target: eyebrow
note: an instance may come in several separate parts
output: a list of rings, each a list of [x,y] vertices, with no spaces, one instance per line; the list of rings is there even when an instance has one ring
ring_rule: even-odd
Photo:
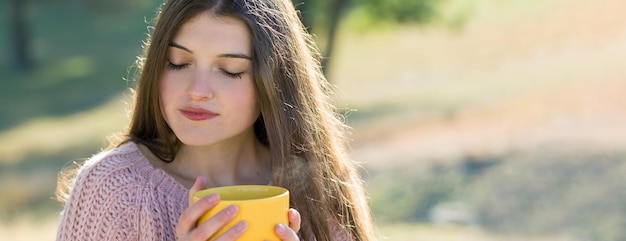
[[[245,54],[239,53],[227,53],[225,54],[221,54],[217,57],[224,58],[239,58],[243,59],[252,60],[252,57],[249,56]],[[194,52],[185,47],[175,42],[170,42],[169,45],[171,47],[177,48],[185,51],[192,54]]]
[[[237,53],[239,54],[222,54],[217,57],[226,58],[239,58],[243,59],[252,60],[252,58],[251,57],[244,54],[243,54]]]
[[[174,42],[170,42],[169,45],[170,47],[174,47],[185,51],[189,53],[193,53],[193,52],[185,47],[180,45],[180,44]]]

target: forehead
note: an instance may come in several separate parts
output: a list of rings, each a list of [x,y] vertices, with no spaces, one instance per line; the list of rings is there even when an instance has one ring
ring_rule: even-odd
[[[220,51],[217,54],[229,52],[235,52],[250,55],[252,47],[250,33],[246,24],[242,21],[236,18],[232,17],[217,16],[209,12],[203,12],[192,18],[181,26],[174,36],[173,41],[184,46],[193,52],[211,52]]]

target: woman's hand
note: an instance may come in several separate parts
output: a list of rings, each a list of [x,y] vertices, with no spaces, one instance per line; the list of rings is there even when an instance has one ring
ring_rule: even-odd
[[[229,206],[196,228],[196,224],[202,215],[219,203],[219,195],[216,194],[208,195],[194,203],[192,199],[195,192],[206,188],[206,179],[202,176],[197,178],[189,193],[189,206],[182,214],[177,225],[176,230],[177,239],[189,241],[198,240],[204,241],[208,239],[212,236],[227,223],[235,217],[238,211],[236,206]],[[222,235],[215,240],[218,241],[228,241],[235,240],[243,234],[247,227],[247,223],[243,221],[238,223]]]
[[[280,224],[276,225],[275,229],[276,235],[284,241],[300,241],[299,237],[297,235],[301,227],[301,217],[298,211],[294,209],[290,209],[288,212],[289,227],[285,226],[286,225]]]

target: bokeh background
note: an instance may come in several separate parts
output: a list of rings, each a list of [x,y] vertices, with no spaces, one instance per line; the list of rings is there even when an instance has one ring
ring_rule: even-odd
[[[580,240],[609,241],[626,240],[626,8],[626,1],[620,0],[294,0],[327,60],[324,65],[328,78],[337,88],[336,103],[353,129],[351,148],[353,158],[363,164],[362,172],[376,224],[378,237],[382,240],[505,240]],[[129,88],[133,86],[133,64],[160,2],[144,0],[10,0],[0,2],[0,189],[0,240],[53,240],[62,206],[54,197],[57,175],[65,167],[89,157],[105,146],[110,133],[124,130],[128,118]]]

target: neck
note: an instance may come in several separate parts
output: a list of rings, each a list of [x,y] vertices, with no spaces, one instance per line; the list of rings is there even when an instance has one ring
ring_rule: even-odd
[[[253,138],[244,138],[236,141],[232,140],[209,146],[194,146],[182,145],[173,162],[167,164],[162,162],[157,166],[165,171],[184,186],[190,188],[198,176],[205,176],[207,179],[207,187],[250,184],[267,184],[271,181],[272,175],[269,151],[267,147],[262,144],[253,136]]]

